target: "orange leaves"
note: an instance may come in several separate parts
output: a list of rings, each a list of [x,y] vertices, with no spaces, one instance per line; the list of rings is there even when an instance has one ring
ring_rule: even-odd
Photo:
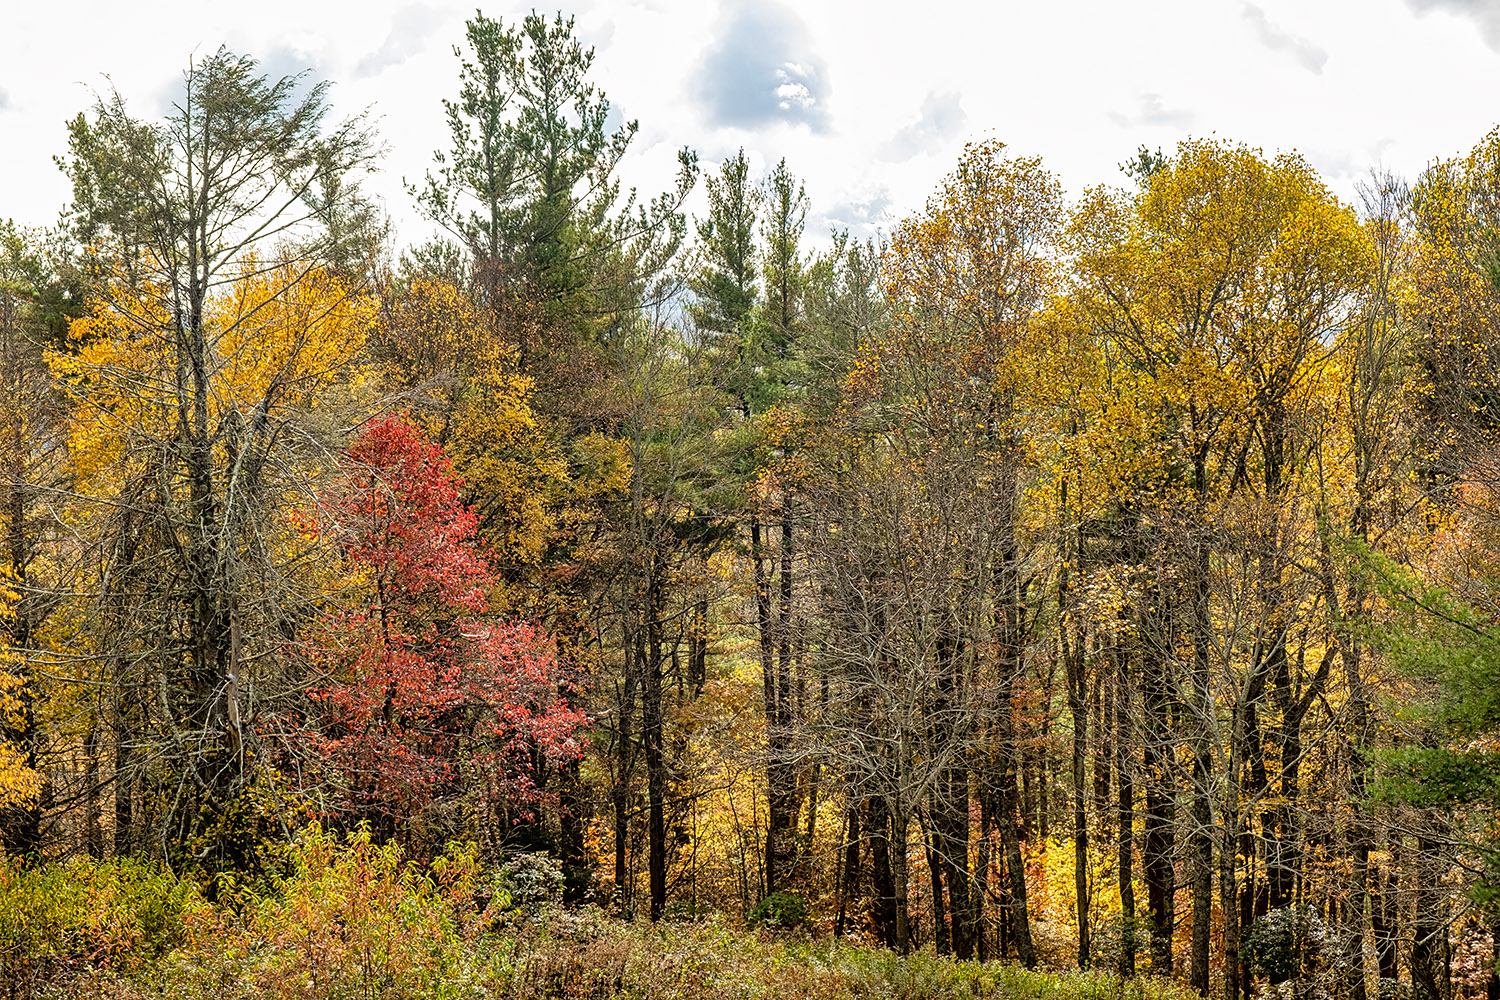
[[[944,447],[1008,451],[1015,446],[1016,389],[1027,379],[1032,317],[1053,292],[1056,280],[1057,244],[1063,218],[1061,186],[1036,158],[1006,158],[1002,143],[990,142],[968,146],[960,163],[922,213],[902,223],[883,259],[884,287],[894,306],[895,330],[865,350],[846,380],[845,411],[878,403],[888,416],[880,422],[895,436],[919,438]]]

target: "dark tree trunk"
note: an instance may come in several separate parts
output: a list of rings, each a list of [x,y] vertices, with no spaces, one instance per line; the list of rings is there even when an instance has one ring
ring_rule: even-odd
[[[1412,995],[1415,1000],[1447,1000],[1451,995],[1447,939],[1448,927],[1446,895],[1434,873],[1443,850],[1437,842],[1424,837],[1417,840],[1417,887],[1409,958],[1412,980]]]
[[[1192,830],[1189,839],[1191,850],[1192,928],[1189,984],[1202,996],[1208,996],[1213,900],[1213,852],[1214,830],[1211,796],[1212,772],[1211,738],[1214,708],[1209,678],[1212,637],[1207,552],[1200,541],[1193,560],[1193,665],[1192,680],[1193,718],[1191,724],[1192,768]]]
[[[1225,993],[1226,1000],[1238,1000],[1248,985],[1241,980],[1241,935],[1242,929],[1237,863],[1237,855],[1242,851],[1246,826],[1241,805],[1241,781],[1248,752],[1248,734],[1255,704],[1262,694],[1264,674],[1257,661],[1252,664],[1252,675],[1247,684],[1242,701],[1234,706],[1230,740],[1230,759],[1226,772],[1226,785],[1220,854],[1220,895],[1223,918]]]
[[[622,915],[629,919],[633,914],[633,884],[628,857],[631,798],[636,752],[633,724],[642,661],[645,655],[643,638],[636,628],[634,636],[627,635],[624,645],[626,661],[617,709],[618,717],[615,740],[615,773],[611,796],[614,818],[614,879]]]
[[[894,892],[895,934],[895,946],[900,953],[906,954],[911,950],[913,937],[911,932],[909,902],[908,846],[909,816],[904,810],[891,809],[890,813],[891,847],[890,856]]]
[[[32,549],[27,523],[28,504],[27,457],[32,445],[25,437],[26,422],[17,415],[11,415],[10,463],[5,511],[10,585],[20,595],[7,627],[9,647],[24,651],[32,646],[32,620],[28,588]],[[25,652],[5,669],[17,683],[5,693],[12,703],[0,728],[0,738],[20,751],[23,766],[33,772],[38,772],[38,734],[35,707],[35,687]],[[0,842],[9,856],[30,857],[41,848],[40,803],[33,801],[0,808]],[[7,367],[13,363],[14,340],[20,340],[12,311],[15,306],[10,296],[0,290],[0,327],[4,332]],[[18,399],[10,405],[21,405]]]
[[[1173,964],[1173,932],[1175,923],[1173,849],[1175,817],[1175,794],[1171,756],[1170,699],[1161,643],[1165,629],[1149,628],[1143,630],[1144,638],[1142,653],[1143,762],[1146,791],[1142,859],[1150,921],[1150,945],[1153,975],[1171,976]],[[1148,597],[1148,601],[1159,602],[1163,598],[1159,594]]]
[[[934,791],[932,812],[933,846],[946,883],[951,930],[950,940],[954,953],[961,959],[973,958],[975,936],[970,898],[969,847],[969,783],[964,761],[968,719],[961,716],[959,707],[963,704],[962,641],[950,639],[940,643],[938,693],[930,737],[935,747],[952,762],[938,776]]]
[[[1017,571],[1019,553],[1015,535],[1014,509],[1018,490],[1013,471],[1007,470],[1000,489],[1001,505],[997,526],[998,546],[993,618],[998,640],[998,680],[996,702],[992,788],[1008,880],[1006,914],[1019,961],[1028,968],[1036,967],[1036,955],[1030,927],[1027,889],[1021,845],[1025,830],[1025,811],[1019,797],[1018,774],[1025,764],[1017,745],[1015,711],[1012,701],[1013,687],[1021,669],[1024,634],[1021,586]]]
[[[650,919],[654,922],[661,918],[666,904],[666,836],[665,821],[666,765],[663,750],[663,715],[662,684],[663,656],[661,627],[662,611],[662,594],[661,571],[653,564],[645,604],[646,617],[647,653],[644,671],[642,710],[643,737],[648,789],[648,875],[650,899]]]
[[[1065,630],[1062,635],[1062,654],[1065,662],[1069,709],[1073,721],[1072,756],[1073,817],[1075,903],[1078,925],[1077,960],[1079,969],[1088,969],[1090,964],[1090,927],[1089,923],[1087,795],[1086,776],[1088,751],[1087,742],[1087,727],[1090,714],[1086,704],[1086,683],[1081,642],[1070,644]]]
[[[1020,847],[1023,829],[1017,801],[1017,785],[1014,758],[1014,741],[1011,700],[1011,678],[1006,665],[1002,665],[1003,674],[998,697],[998,740],[1000,751],[995,786],[998,821],[1009,881],[1008,887],[1009,921],[1019,961],[1028,968],[1035,968],[1036,956],[1030,929],[1027,890],[1023,857]]]
[[[1395,982],[1398,977],[1398,945],[1399,939],[1398,886],[1394,872],[1399,870],[1402,854],[1399,834],[1390,832],[1388,846],[1390,859],[1388,868],[1377,868],[1375,872],[1375,887],[1371,892],[1372,930],[1380,979]]]
[[[855,893],[860,880],[860,845],[861,839],[860,810],[856,801],[851,797],[846,808],[845,825],[845,838],[843,846],[843,860],[838,888],[838,901],[834,932],[836,937],[841,937],[845,932],[848,902]]]
[[[943,871],[944,866],[935,842],[938,836],[935,827],[931,824],[925,824],[933,827],[929,830],[924,830],[924,845],[931,883],[934,942],[935,951],[940,956],[950,954],[950,939],[946,916],[944,900]]]
[[[1116,714],[1115,768],[1118,776],[1117,793],[1117,852],[1118,884],[1121,903],[1121,943],[1117,971],[1121,977],[1134,977],[1136,969],[1136,911],[1133,879],[1134,791],[1133,733],[1130,692],[1128,688],[1128,663],[1123,658],[1117,663],[1116,676],[1118,681],[1114,699]]]
[[[866,809],[868,820],[866,824],[871,845],[872,887],[874,898],[873,914],[877,939],[888,948],[896,945],[896,906],[894,877],[892,869],[889,835],[890,822],[885,800],[878,796],[867,800]]]
[[[766,726],[767,760],[766,764],[768,817],[764,852],[765,886],[768,895],[781,889],[791,873],[796,817],[796,772],[790,760],[791,687],[790,635],[782,636],[784,622],[772,619],[771,590],[762,537],[763,527],[758,518],[752,522],[752,560],[755,570],[757,620]],[[791,554],[784,525],[781,552],[783,565],[782,586],[789,607],[789,565]]]
[[[975,940],[975,956],[983,962],[991,957],[991,949],[986,929],[986,917],[985,910],[989,889],[989,880],[995,819],[992,795],[980,783],[978,796],[981,815],[980,836],[975,864],[974,876],[970,894]]]

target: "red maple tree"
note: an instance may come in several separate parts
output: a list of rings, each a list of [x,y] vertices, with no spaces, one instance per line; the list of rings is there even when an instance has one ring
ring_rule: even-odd
[[[325,615],[306,644],[310,657],[330,679],[314,696],[322,709],[317,747],[324,763],[342,777],[332,811],[392,817],[416,814],[446,795],[477,791],[486,806],[495,811],[535,804],[540,797],[536,772],[541,759],[557,762],[579,756],[578,731],[588,719],[568,702],[574,673],[559,660],[552,639],[534,623],[496,620],[487,615],[487,594],[495,580],[477,541],[475,511],[461,502],[460,487],[439,447],[407,419],[392,416],[370,426],[347,451],[342,486],[320,497],[320,507],[354,575],[360,600]]]

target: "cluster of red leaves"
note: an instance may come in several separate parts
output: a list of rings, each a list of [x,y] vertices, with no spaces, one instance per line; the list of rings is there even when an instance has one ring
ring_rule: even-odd
[[[422,429],[396,416],[370,426],[348,451],[343,487],[319,498],[347,561],[360,577],[365,601],[325,615],[307,645],[309,656],[333,681],[313,695],[323,709],[318,748],[326,764],[342,774],[342,810],[412,815],[459,787],[476,789],[494,805],[525,805],[539,798],[535,770],[540,758],[554,762],[579,756],[578,731],[587,717],[569,703],[572,672],[559,662],[552,638],[532,623],[488,620],[486,594],[495,582],[478,543],[474,510],[463,504],[448,462]]]

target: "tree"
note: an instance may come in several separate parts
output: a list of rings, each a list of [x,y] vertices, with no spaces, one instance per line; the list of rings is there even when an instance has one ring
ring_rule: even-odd
[[[410,422],[388,417],[368,427],[349,449],[342,484],[323,493],[318,512],[350,568],[354,593],[318,623],[304,643],[305,655],[332,682],[313,693],[321,707],[314,756],[301,767],[312,773],[334,768],[340,793],[327,806],[331,812],[378,820],[384,833],[421,819],[458,832],[459,815],[434,815],[437,807],[458,808],[467,795],[493,838],[510,812],[538,801],[537,758],[556,763],[580,754],[576,733],[588,721],[567,696],[573,677],[544,632],[527,622],[486,620],[487,594],[495,582],[477,544],[477,512],[460,502],[459,486],[437,446]]]
[[[48,369],[44,351],[60,341],[69,319],[78,313],[77,284],[58,273],[68,265],[54,238],[0,223],[0,432],[5,442],[0,463],[0,535],[4,540],[0,564],[7,593],[4,605],[4,705],[0,736],[4,793],[0,795],[0,834],[7,852],[25,856],[41,850],[42,780],[48,750],[37,716],[42,684],[34,671],[35,652],[47,615],[56,607],[63,569],[43,539],[58,523],[49,499],[70,484],[63,440],[66,405]]]
[[[751,388],[756,363],[754,317],[759,298],[759,289],[755,230],[761,195],[750,179],[749,164],[743,149],[720,165],[719,175],[706,178],[708,216],[696,222],[698,263],[687,284],[696,299],[689,311],[695,325],[710,340],[710,354],[726,371],[725,386],[746,420],[752,415]]]
[[[1318,554],[1303,491],[1318,458],[1323,414],[1337,404],[1322,378],[1331,366],[1333,336],[1351,322],[1369,269],[1369,248],[1352,213],[1336,203],[1306,163],[1288,153],[1269,161],[1250,149],[1207,141],[1182,143],[1172,161],[1154,168],[1140,193],[1094,191],[1074,223],[1085,307],[1103,350],[1118,353],[1120,377],[1113,384],[1144,395],[1113,410],[1132,417],[1142,447],[1125,458],[1135,489],[1119,497],[1137,546],[1132,562],[1149,564],[1147,614],[1142,614],[1142,685],[1148,781],[1146,872],[1153,917],[1155,961],[1170,964],[1170,868],[1161,852],[1169,840],[1173,775],[1167,751],[1179,710],[1189,770],[1192,924],[1190,982],[1202,993],[1208,989],[1216,832],[1226,951],[1236,968],[1226,981],[1228,996],[1238,996],[1238,856],[1246,799],[1256,803],[1266,855],[1266,906],[1290,906],[1303,880],[1300,787],[1304,722],[1327,684],[1336,642],[1326,621],[1302,617],[1324,597],[1319,582],[1296,568]],[[1276,712],[1275,779],[1268,776],[1258,712]],[[1229,739],[1220,734],[1220,697],[1229,712]]]
[[[1417,716],[1413,744],[1383,751],[1374,791],[1378,801],[1420,809],[1425,815],[1409,825],[1418,832],[1418,845],[1439,871],[1456,862],[1471,872],[1466,887],[1492,934],[1500,924],[1500,847],[1493,822],[1500,805],[1500,752],[1495,749],[1500,724],[1493,587],[1495,527],[1491,484],[1469,483],[1459,492],[1464,510],[1444,534],[1422,574],[1364,548],[1356,548],[1368,585],[1382,593],[1395,613],[1389,624],[1374,631],[1374,642],[1397,666],[1420,684],[1426,701],[1413,707]],[[1439,996],[1448,977],[1447,902],[1428,879],[1417,886],[1408,958],[1414,993],[1427,999]]]
[[[341,382],[369,324],[370,310],[328,273],[289,262],[271,270],[252,259],[203,306],[201,353],[184,352],[186,336],[157,298],[132,294],[122,279],[70,330],[74,351],[49,354],[50,366],[70,397],[69,449],[75,473],[77,518],[101,575],[85,582],[80,632],[67,647],[68,659],[82,666],[102,661],[130,712],[116,722],[123,755],[116,772],[116,833],[124,842],[189,852],[217,863],[245,864],[255,818],[243,796],[259,774],[257,733],[242,693],[254,686],[260,711],[270,710],[300,687],[280,652],[302,613],[306,547],[287,520],[323,466],[319,421],[339,406]]]
[[[459,101],[445,101],[452,151],[435,154],[439,169],[420,187],[408,186],[423,213],[456,236],[471,256],[485,305],[498,311],[510,307],[507,298],[516,295],[545,317],[546,333],[576,337],[607,332],[617,315],[638,307],[632,297],[674,258],[686,229],[679,208],[696,179],[696,159],[684,148],[675,190],[642,204],[632,189],[621,203],[617,168],[639,127],[634,120],[609,131],[610,102],[588,79],[595,53],[573,37],[573,19],[548,18],[532,12],[515,28],[479,13],[465,25],[472,62],[455,46],[461,64]],[[540,363],[560,372],[559,358],[547,356],[574,345],[531,343],[524,323],[514,329],[519,362],[524,369]]]
[[[945,942],[944,911],[951,918],[953,950],[965,958],[982,949],[979,931],[989,869],[989,832],[999,827],[1008,908],[1021,961],[1034,964],[1021,838],[1018,741],[1012,697],[1036,623],[1031,549],[1019,511],[1028,461],[1019,394],[1032,322],[1054,279],[1049,254],[1061,222],[1061,189],[1036,159],[1006,157],[1001,143],[972,146],[925,211],[903,222],[883,260],[882,279],[891,307],[891,330],[877,332],[859,351],[844,383],[837,428],[807,501],[817,527],[810,555],[820,611],[810,642],[837,690],[820,731],[825,754],[879,801],[880,836],[889,817],[897,947],[909,947],[905,837],[912,819],[923,819],[928,832],[938,941]],[[986,821],[976,860],[970,833],[971,786],[977,787]]]
[[[74,327],[79,354],[57,357],[53,368],[70,383],[79,415],[74,447],[94,451],[91,485],[116,513],[96,520],[106,572],[98,592],[153,635],[131,629],[149,652],[142,690],[158,693],[159,719],[170,734],[168,757],[185,791],[162,818],[163,841],[238,867],[248,862],[238,801],[255,774],[243,713],[242,676],[281,618],[274,556],[266,542],[274,535],[275,509],[301,472],[284,460],[299,440],[290,431],[313,401],[338,378],[363,336],[347,285],[321,271],[318,261],[333,245],[318,192],[330,190],[371,160],[371,137],[357,118],[327,129],[326,82],[302,91],[295,76],[273,81],[257,73],[255,60],[222,49],[187,70],[179,100],[161,125],[134,119],[117,93],[98,99],[91,118],[81,114],[69,124],[74,229],[80,240],[95,248],[103,277],[94,314]],[[119,589],[125,578],[148,571],[161,590]]]
[[[796,512],[795,478],[775,466],[789,463],[768,461],[759,472],[751,519],[751,551],[756,589],[756,614],[764,689],[763,694],[767,732],[767,823],[765,861],[767,893],[776,892],[795,864],[797,851],[792,839],[800,809],[796,768],[791,760],[796,712],[793,703],[793,608]],[[805,264],[800,249],[807,208],[806,193],[782,159],[765,180],[760,198],[767,211],[762,222],[764,302],[752,354],[753,377],[747,390],[745,412],[760,412],[765,423],[781,422],[774,407],[783,394],[800,325]],[[773,517],[779,527],[777,552],[772,558],[761,538]],[[786,449],[769,440],[764,443],[785,457]],[[773,613],[771,589],[773,575],[778,586]]]

